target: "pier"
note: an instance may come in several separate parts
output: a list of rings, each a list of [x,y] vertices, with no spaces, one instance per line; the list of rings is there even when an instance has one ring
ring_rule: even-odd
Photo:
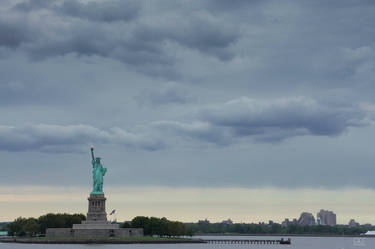
[[[211,244],[281,244],[290,245],[291,243],[291,239],[289,238],[286,240],[282,239],[278,240],[266,239],[249,239],[251,240],[243,239],[204,239],[204,242]]]

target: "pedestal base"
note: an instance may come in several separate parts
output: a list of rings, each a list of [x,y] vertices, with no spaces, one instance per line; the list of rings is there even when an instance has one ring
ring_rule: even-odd
[[[82,221],[82,224],[73,224],[73,229],[120,229],[119,224],[114,224],[107,222],[109,223],[83,223]]]
[[[94,222],[98,222],[106,223],[107,221],[106,206],[106,199],[104,195],[105,194],[90,194],[90,196],[88,199],[88,208],[87,219],[86,223]]]
[[[82,222],[81,224],[73,224],[73,228],[48,228],[46,232],[46,237],[102,237],[125,236],[143,236],[143,228],[120,228],[118,224],[113,224],[107,221],[107,216],[105,206],[106,199],[103,193],[92,193],[88,199],[88,207],[87,220]]]
[[[104,229],[86,229],[80,228],[82,229],[62,228],[48,228],[46,231],[46,237],[75,237],[86,238],[109,237],[114,237],[137,236],[143,236],[143,229],[141,228],[126,228],[108,229],[102,228]],[[80,224],[74,224],[77,225],[82,225]]]

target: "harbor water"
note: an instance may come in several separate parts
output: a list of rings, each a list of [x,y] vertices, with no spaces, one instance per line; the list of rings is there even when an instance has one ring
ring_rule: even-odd
[[[280,249],[358,249],[375,249],[375,237],[291,237],[292,245],[265,245],[243,244],[121,244],[123,245],[115,244],[109,244],[105,245],[95,244],[82,245],[72,244],[32,244],[0,243],[0,249],[92,249],[168,249],[218,249],[216,248],[224,249],[228,248],[235,249],[245,249],[243,248],[252,249],[264,248],[273,249],[277,248]],[[283,237],[277,236],[216,236],[199,236],[199,238],[206,239],[231,239],[236,240],[245,239],[249,240],[254,239],[280,239]],[[284,236],[284,239],[289,238]]]

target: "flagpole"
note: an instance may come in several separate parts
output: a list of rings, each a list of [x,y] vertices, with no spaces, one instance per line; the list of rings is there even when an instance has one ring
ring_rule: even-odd
[[[111,223],[116,222],[117,222],[117,218],[116,211],[115,209],[111,211],[109,215],[110,216],[114,215],[114,221],[112,218]]]

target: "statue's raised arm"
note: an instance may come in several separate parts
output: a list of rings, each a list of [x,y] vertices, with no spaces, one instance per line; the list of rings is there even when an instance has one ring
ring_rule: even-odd
[[[93,150],[94,152],[94,148],[92,145],[91,147],[91,151],[92,161],[95,161],[94,153]]]

